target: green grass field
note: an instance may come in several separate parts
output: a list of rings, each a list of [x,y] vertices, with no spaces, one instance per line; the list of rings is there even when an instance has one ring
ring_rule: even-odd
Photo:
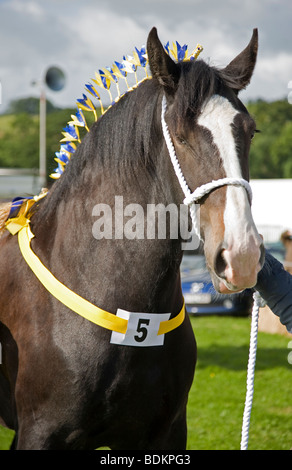
[[[195,378],[189,398],[188,413],[188,449],[217,450],[235,450],[240,448],[242,419],[246,392],[246,373],[248,357],[250,328],[250,319],[244,318],[210,318],[193,318],[192,321],[198,344],[198,360]],[[284,336],[267,334],[259,332],[253,403],[251,417],[248,449],[254,450],[287,450],[292,448],[292,365],[288,363],[288,344],[291,339]]]
[[[235,450],[240,449],[242,419],[246,392],[246,373],[249,347],[250,319],[246,318],[212,317],[191,318],[198,345],[198,360],[195,378],[189,397],[188,412],[188,450]],[[288,345],[292,338],[283,336],[266,334],[260,332],[258,336],[258,345],[256,369],[254,398],[250,424],[249,445],[249,450],[288,450],[292,448],[292,365],[288,363]],[[0,427],[0,449],[8,449],[13,435]]]

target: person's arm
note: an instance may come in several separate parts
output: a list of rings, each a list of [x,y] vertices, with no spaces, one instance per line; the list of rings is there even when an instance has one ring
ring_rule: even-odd
[[[266,250],[266,256],[264,265],[258,276],[258,280],[255,288],[266,302],[273,313],[279,317],[282,324],[286,326],[288,332],[292,334],[292,275],[284,269],[283,265],[269,253]]]

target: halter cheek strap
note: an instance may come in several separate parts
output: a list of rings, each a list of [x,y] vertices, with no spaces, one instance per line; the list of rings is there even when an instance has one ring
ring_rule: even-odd
[[[226,185],[240,186],[245,188],[248,194],[250,201],[252,200],[252,191],[249,182],[242,178],[225,178],[214,180],[199,187],[192,193],[187,184],[181,169],[169,131],[165,118],[165,113],[167,108],[167,104],[165,96],[163,96],[161,118],[162,128],[164,137],[175,172],[185,197],[183,202],[190,207],[190,213],[193,227],[198,237],[201,239],[199,226],[194,205],[196,203],[203,197],[208,194],[213,190]]]

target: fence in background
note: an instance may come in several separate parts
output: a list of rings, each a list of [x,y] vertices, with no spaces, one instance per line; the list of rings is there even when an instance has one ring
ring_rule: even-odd
[[[22,169],[0,168],[0,199],[9,199],[16,196],[29,195],[39,194],[41,188],[40,186],[39,169]]]

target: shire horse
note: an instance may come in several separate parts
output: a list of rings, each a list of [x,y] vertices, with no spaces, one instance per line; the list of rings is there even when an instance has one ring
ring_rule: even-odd
[[[215,68],[201,60],[176,63],[166,54],[154,27],[148,35],[147,50],[152,77],[124,96],[97,121],[79,146],[61,178],[54,184],[46,197],[36,203],[30,224],[34,237],[31,243],[32,250],[57,279],[73,291],[98,307],[114,314],[121,308],[129,312],[147,312],[148,316],[169,312],[174,319],[182,309],[183,301],[180,277],[182,246],[180,237],[173,239],[167,234],[166,239],[95,238],[92,233],[93,207],[97,204],[107,204],[114,210],[115,195],[123,196],[124,204],[137,203],[146,209],[146,204],[182,204],[183,194],[172,165],[162,131],[161,116],[162,98],[166,99],[167,107],[165,118],[182,171],[191,190],[211,181],[229,177],[249,179],[248,160],[249,147],[255,130],[255,123],[238,97],[238,92],[249,84],[255,65],[258,45],[256,29],[246,48],[224,69]],[[78,315],[58,300],[41,284],[20,253],[17,238],[6,231],[0,239],[0,338],[2,349],[2,361],[0,373],[0,406],[1,424],[15,430],[14,449],[92,449],[103,447],[114,449],[185,449],[187,438],[186,411],[188,395],[193,379],[196,361],[196,341],[187,314],[179,326],[165,334],[164,343],[158,346],[138,347],[111,343],[112,332]],[[200,231],[206,258],[215,288],[222,293],[236,292],[254,286],[263,261],[262,241],[253,222],[248,195],[245,187],[225,185],[211,191],[200,200]],[[146,321],[137,334],[139,339],[148,330]]]

